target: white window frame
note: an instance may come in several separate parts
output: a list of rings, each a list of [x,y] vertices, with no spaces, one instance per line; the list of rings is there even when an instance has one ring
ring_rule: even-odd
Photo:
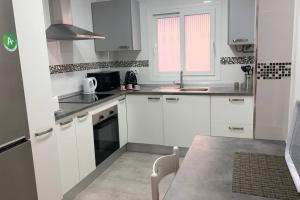
[[[153,10],[150,14],[150,18],[151,24],[149,32],[152,37],[152,40],[150,40],[150,51],[154,52],[150,56],[150,61],[152,65],[151,73],[153,81],[173,81],[178,79],[179,72],[159,72],[158,67],[158,61],[157,38],[157,19],[162,18],[176,17],[180,17],[180,60],[181,68],[184,72],[185,78],[187,80],[192,80],[196,78],[202,77],[206,77],[215,76],[215,63],[216,47],[215,43],[216,37],[216,9],[214,5],[208,6],[202,4],[194,7],[187,7],[168,9],[157,10]],[[211,53],[211,64],[209,72],[186,72],[184,68],[185,68],[185,24],[185,20],[184,16],[194,15],[197,14],[210,14],[211,26],[211,49],[210,47]]]

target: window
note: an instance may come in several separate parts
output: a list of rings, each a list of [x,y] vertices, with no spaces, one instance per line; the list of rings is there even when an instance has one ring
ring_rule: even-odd
[[[171,17],[173,18],[169,18],[157,19],[157,23],[158,53],[158,63],[159,69],[158,67],[159,72],[169,72],[180,71],[180,37],[180,18],[178,17]]]
[[[199,9],[195,11],[195,9],[191,10],[180,10],[182,11],[169,14],[153,14],[154,24],[154,55],[155,75],[162,77],[165,75],[170,77],[173,74],[178,74],[179,71],[183,70],[186,75],[213,75],[214,71],[214,49],[213,51],[214,43],[214,13],[212,9],[203,10]]]
[[[206,14],[200,14],[202,15],[197,15],[185,16],[185,70],[189,72],[209,72],[211,64],[210,61],[211,36],[210,35],[210,15]]]

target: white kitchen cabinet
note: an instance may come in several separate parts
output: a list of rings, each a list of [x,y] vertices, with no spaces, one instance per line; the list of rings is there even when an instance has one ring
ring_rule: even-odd
[[[61,184],[59,169],[59,160],[58,156],[56,132],[51,130],[55,125],[54,111],[53,111],[51,98],[52,96],[51,81],[50,77],[48,56],[46,35],[45,34],[45,28],[43,6],[43,2],[39,0],[35,0],[29,1],[32,3],[30,12],[24,12],[24,8],[28,7],[28,2],[25,1],[13,0],[15,20],[18,42],[24,89],[29,129],[31,139],[34,167],[38,197],[41,200],[58,200],[62,199]],[[36,136],[36,133],[41,133],[45,131],[49,133],[41,136]],[[28,24],[32,23],[33,21],[35,25],[28,28]]]
[[[78,114],[75,118],[76,124],[76,140],[78,157],[79,175],[80,180],[84,179],[89,174],[96,169],[95,156],[94,142],[93,131],[92,115],[90,113],[86,112],[87,113],[82,113]]]
[[[127,133],[128,135],[127,126],[127,110],[126,103],[126,99],[124,96],[124,98],[119,100],[118,107],[118,118],[119,132],[120,148],[127,144]]]
[[[72,118],[69,119],[64,121],[57,124],[55,130],[57,135],[58,143],[59,154],[60,172],[62,184],[62,189],[64,195],[67,192],[74,186],[79,182],[79,169],[78,160],[77,141],[75,131],[75,127],[76,129],[75,123]]]
[[[228,44],[231,45],[244,45],[255,44],[255,35],[256,5],[255,0],[229,0],[228,3],[229,3],[228,18]]]
[[[164,144],[163,129],[163,111],[162,96],[156,95],[127,95],[127,111],[128,133],[128,142],[135,143],[149,144],[162,145]]]
[[[134,50],[141,50],[141,44],[140,21],[140,16],[139,1],[135,0],[113,0],[111,1],[107,1],[97,2],[92,4],[92,12],[94,32],[98,33],[105,36],[107,38],[104,40],[95,40],[95,51],[111,51]]]
[[[253,138],[253,125],[254,105],[254,101],[253,97],[237,96],[211,96],[211,135],[214,136],[232,137],[243,138]]]
[[[210,135],[210,96],[182,95],[164,95],[163,98],[164,122],[164,127],[165,145],[172,146],[189,147],[193,140],[196,135]]]

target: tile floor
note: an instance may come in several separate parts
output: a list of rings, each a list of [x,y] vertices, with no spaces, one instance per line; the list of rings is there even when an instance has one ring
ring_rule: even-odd
[[[150,176],[152,172],[152,166],[154,162],[161,155],[148,154],[144,153],[126,152],[117,160],[101,175],[90,185],[73,200],[151,200],[151,189]],[[161,200],[167,189],[174,176],[175,175],[171,174],[163,179],[160,185]]]

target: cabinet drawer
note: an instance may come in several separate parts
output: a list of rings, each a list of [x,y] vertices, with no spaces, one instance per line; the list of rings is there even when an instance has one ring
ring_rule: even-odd
[[[211,115],[212,123],[241,124],[253,124],[253,120],[254,102],[253,97],[249,97],[235,96],[233,97],[229,96],[223,97],[218,96],[214,96],[212,97],[211,98]]]
[[[248,125],[234,124],[218,123],[216,124],[212,124],[211,131],[211,136],[232,137],[239,138],[253,138],[253,125]]]

